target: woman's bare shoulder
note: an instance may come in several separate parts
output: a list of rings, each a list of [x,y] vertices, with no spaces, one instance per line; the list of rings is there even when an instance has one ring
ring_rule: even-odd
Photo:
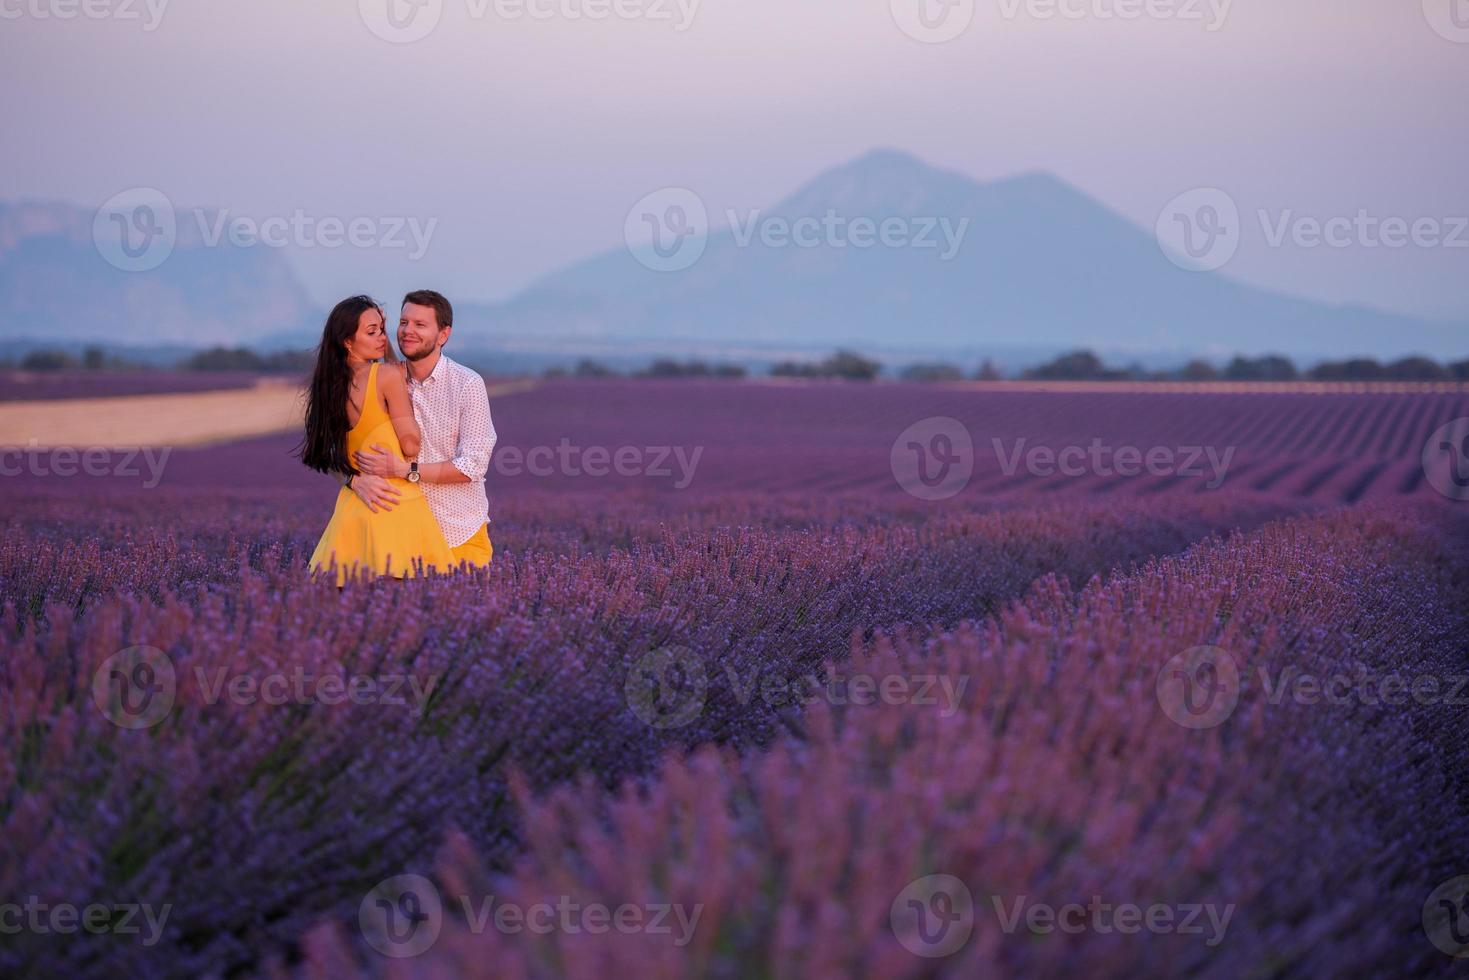
[[[378,376],[379,386],[385,390],[406,391],[407,387],[405,376],[406,366],[400,363],[383,362],[379,365]]]

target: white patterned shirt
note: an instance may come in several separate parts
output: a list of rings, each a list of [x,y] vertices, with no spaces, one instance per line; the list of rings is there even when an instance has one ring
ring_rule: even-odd
[[[442,484],[423,480],[419,484],[451,548],[463,545],[489,522],[485,478],[497,437],[491,418],[486,386],[481,376],[442,354],[430,375],[421,383],[409,377],[409,389],[415,417],[421,431],[420,464],[449,462],[471,479],[466,483]]]

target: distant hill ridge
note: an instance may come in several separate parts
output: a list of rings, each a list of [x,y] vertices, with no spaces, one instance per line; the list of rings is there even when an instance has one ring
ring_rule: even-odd
[[[208,247],[191,212],[180,212],[176,223],[177,237],[165,261],[151,270],[128,272],[109,263],[93,238],[94,211],[63,203],[31,202],[0,205],[0,334],[24,340],[90,340],[137,346],[253,343],[272,335],[317,330],[322,316],[279,248],[237,247],[225,240]]]
[[[1167,356],[1279,352],[1300,358],[1423,354],[1447,360],[1463,358],[1469,329],[1361,307],[1325,304],[1245,285],[1217,272],[1189,272],[1168,261],[1153,235],[1051,174],[1036,172],[985,182],[927,164],[906,153],[883,148],[822,173],[779,203],[735,212],[733,229],[722,212],[708,214],[711,230],[699,259],[675,272],[650,270],[625,246],[592,256],[545,277],[502,304],[456,303],[460,350],[525,338],[558,345],[636,339],[644,345],[718,346],[731,344],[975,351],[1092,349]],[[312,302],[279,248],[206,245],[190,212],[179,211],[177,242],[167,260],[150,271],[125,272],[107,263],[93,239],[93,211],[63,203],[0,204],[0,332],[13,339],[102,340],[125,345],[300,345],[313,341],[325,312]],[[876,229],[891,218],[926,247],[856,246],[861,225]],[[801,219],[827,237],[833,214],[846,247],[798,247],[789,231]]]
[[[937,168],[898,150],[877,150],[819,175],[785,199],[760,212],[762,219],[822,219],[833,210],[844,219],[936,218],[965,233],[953,259],[941,261],[942,248],[831,248],[769,247],[756,233],[747,244],[714,213],[705,252],[690,268],[667,273],[644,268],[627,248],[614,249],[547,276],[504,304],[482,310],[494,333],[509,335],[628,336],[759,341],[985,348],[1040,346],[1061,349],[1084,347],[1145,351],[1398,355],[1413,352],[1462,357],[1467,330],[1356,306],[1334,306],[1247,286],[1218,273],[1186,271],[1169,262],[1154,236],[1053,175],[1037,172],[986,182]]]

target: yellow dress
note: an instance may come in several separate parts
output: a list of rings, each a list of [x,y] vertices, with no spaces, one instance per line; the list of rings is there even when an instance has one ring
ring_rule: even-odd
[[[330,568],[335,561],[338,585],[369,570],[374,576],[412,577],[421,563],[423,571],[447,572],[458,565],[420,487],[404,479],[390,478],[389,482],[402,494],[391,510],[372,511],[355,493],[344,487],[339,493],[333,514],[311,558],[310,567],[313,572]],[[377,381],[378,363],[370,367],[363,410],[359,421],[347,434],[348,456],[378,443],[400,459],[404,459],[391,419],[378,398]]]

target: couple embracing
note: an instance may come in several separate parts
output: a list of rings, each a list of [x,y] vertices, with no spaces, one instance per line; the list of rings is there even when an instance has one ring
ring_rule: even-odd
[[[397,337],[403,360],[394,355],[382,309],[368,296],[355,296],[338,303],[326,321],[311,380],[301,458],[308,467],[337,476],[343,484],[330,521],[310,560],[311,571],[334,571],[338,586],[359,575],[400,577],[488,565],[492,558],[485,479],[496,440],[483,378],[442,353],[453,326],[453,310],[447,298],[429,289],[408,293],[401,306]]]

